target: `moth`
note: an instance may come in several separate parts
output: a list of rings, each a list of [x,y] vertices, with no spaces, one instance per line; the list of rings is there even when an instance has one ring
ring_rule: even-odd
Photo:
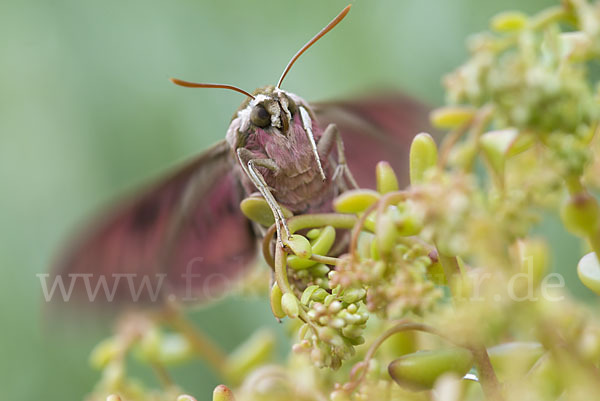
[[[173,83],[186,87],[223,88],[241,92],[246,98],[232,119],[225,139],[154,184],[110,208],[76,238],[53,269],[55,276],[73,280],[74,292],[80,294],[94,289],[111,295],[108,300],[163,302],[167,298],[203,300],[221,293],[253,263],[257,253],[257,239],[262,234],[243,216],[239,206],[242,199],[257,192],[268,202],[275,218],[280,239],[289,234],[280,204],[297,214],[330,211],[332,199],[342,191],[358,185],[368,187],[374,185],[374,166],[380,160],[388,160],[398,172],[406,171],[407,149],[417,127],[422,129],[427,126],[427,110],[420,103],[395,93],[354,100],[311,105],[300,97],[281,88],[284,78],[300,55],[340,22],[350,10],[348,6],[299,50],[289,62],[276,85],[260,88],[251,93],[230,85],[214,84],[197,84],[172,78]]]

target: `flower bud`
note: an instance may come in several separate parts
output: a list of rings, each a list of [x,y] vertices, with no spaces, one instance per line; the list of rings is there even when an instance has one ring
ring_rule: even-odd
[[[347,303],[350,304],[354,303],[363,299],[366,295],[366,291],[362,288],[357,288],[353,289],[345,290],[342,300]]]
[[[310,243],[312,249],[310,254],[325,255],[329,252],[335,241],[336,235],[335,229],[331,226],[327,226],[322,229],[320,235]],[[301,258],[295,255],[292,255],[287,258],[287,262],[290,267],[297,270],[306,269],[317,264],[319,262]]]
[[[389,210],[382,216],[378,217],[377,222],[376,229],[377,249],[381,254],[386,255],[390,254],[396,242],[397,236],[398,234],[397,229],[392,217],[391,210]]]
[[[407,389],[415,391],[419,391],[431,389],[439,377],[446,373],[454,373],[462,378],[470,369],[473,363],[473,358],[471,352],[463,348],[455,348],[426,351],[421,351],[414,353],[405,355],[391,362],[388,367],[388,371],[393,380],[401,386]]]
[[[314,292],[318,289],[321,288],[317,285],[311,285],[306,288],[303,293],[301,297],[301,303],[304,305],[308,305]]]
[[[213,394],[213,401],[235,401],[235,398],[232,391],[226,386],[224,385],[219,385],[214,389]],[[178,399],[177,401],[182,401]]]
[[[311,240],[316,239],[320,234],[322,229],[314,228],[312,229],[311,229],[306,233],[306,237]]]
[[[398,191],[399,187],[397,178],[392,168],[389,163],[384,161],[380,161],[376,167],[376,176],[377,190],[380,194],[384,194],[390,192]]]
[[[379,200],[380,195],[377,191],[362,189],[357,189],[344,192],[333,201],[333,207],[336,212],[343,213],[351,213],[353,214],[362,212],[371,206],[371,205]]]
[[[508,156],[509,150],[517,138],[519,132],[515,129],[505,129],[503,130],[491,131],[484,134],[480,137],[480,145],[491,167],[499,174],[503,173],[504,169],[505,161]]]
[[[326,265],[321,263],[314,266],[309,269],[310,274],[314,277],[326,277],[330,270],[332,270]]]
[[[432,137],[426,133],[421,133],[416,135],[411,144],[409,157],[410,175],[410,181],[411,185],[417,185],[423,183],[427,170],[434,168],[437,164],[437,147]]]
[[[281,304],[283,310],[287,316],[293,319],[297,318],[299,313],[299,308],[297,299],[295,295],[289,292],[285,292],[282,297]]]
[[[327,291],[322,288],[319,288],[315,290],[311,297],[311,299],[317,302],[324,302],[325,298],[330,294]]]
[[[307,259],[311,257],[312,253],[311,245],[309,241],[303,235],[294,234],[289,237],[291,238],[284,239],[284,245],[288,246],[292,251],[295,255],[302,259]]]
[[[433,110],[430,114],[430,120],[433,126],[440,129],[454,129],[470,121],[474,118],[476,110],[474,108],[466,106],[446,106]]]
[[[528,19],[527,15],[517,11],[505,11],[507,12],[502,12],[496,15],[492,18],[490,23],[491,29],[497,32],[510,32],[519,31],[523,29],[528,23]]]

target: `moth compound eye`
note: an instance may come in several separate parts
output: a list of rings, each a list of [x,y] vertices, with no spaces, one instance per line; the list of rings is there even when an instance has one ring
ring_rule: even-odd
[[[250,115],[250,119],[252,123],[256,126],[263,128],[267,127],[271,122],[271,116],[269,112],[261,105],[256,105],[252,110]]]

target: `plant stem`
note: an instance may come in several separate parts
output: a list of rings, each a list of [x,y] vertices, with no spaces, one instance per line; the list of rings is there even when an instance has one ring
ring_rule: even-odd
[[[274,269],[275,271],[275,279],[282,293],[290,293],[295,296],[299,305],[299,312],[298,317],[303,321],[308,324],[314,333],[318,335],[317,329],[308,317],[304,308],[300,303],[295,294],[289,282],[287,274],[287,255],[283,248],[279,243],[276,244]]]
[[[310,260],[320,263],[328,265],[335,266],[339,264],[340,260],[339,258],[321,255],[320,255],[315,254],[311,255]]]
[[[483,345],[476,345],[470,348],[474,358],[475,363],[479,376],[478,378],[485,396],[488,401],[503,401],[502,388],[497,378],[486,349]]]
[[[471,350],[479,376],[479,381],[486,398],[489,401],[503,401],[501,387],[489,358],[486,348],[481,344],[475,344],[467,347]],[[454,287],[453,284],[454,279],[460,277],[461,273],[457,258],[458,257],[445,255],[438,251],[439,259],[448,283],[452,292]],[[458,296],[454,291],[452,295],[454,299]]]
[[[170,309],[166,315],[166,319],[169,325],[170,325],[187,339],[193,348],[195,353],[207,361],[210,366],[225,379],[226,375],[226,367],[227,355],[210,339],[184,316],[182,312]]]
[[[160,382],[164,389],[168,389],[174,386],[174,382],[165,367],[161,364],[157,362],[152,362],[151,365],[154,372],[156,376]]]

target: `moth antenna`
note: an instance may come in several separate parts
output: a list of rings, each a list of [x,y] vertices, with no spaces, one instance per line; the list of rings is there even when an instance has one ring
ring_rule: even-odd
[[[348,13],[352,5],[348,5],[326,26],[316,35],[309,41],[294,55],[285,68],[277,84],[276,88],[279,89],[285,77],[293,65],[300,56],[309,48],[322,37],[335,27]]]
[[[181,80],[174,78],[170,78],[170,81],[177,85],[185,87],[194,88],[219,88],[232,90],[245,95],[253,99],[256,99],[253,95],[246,91],[240,88],[230,85],[222,84],[200,83],[195,83]]]

